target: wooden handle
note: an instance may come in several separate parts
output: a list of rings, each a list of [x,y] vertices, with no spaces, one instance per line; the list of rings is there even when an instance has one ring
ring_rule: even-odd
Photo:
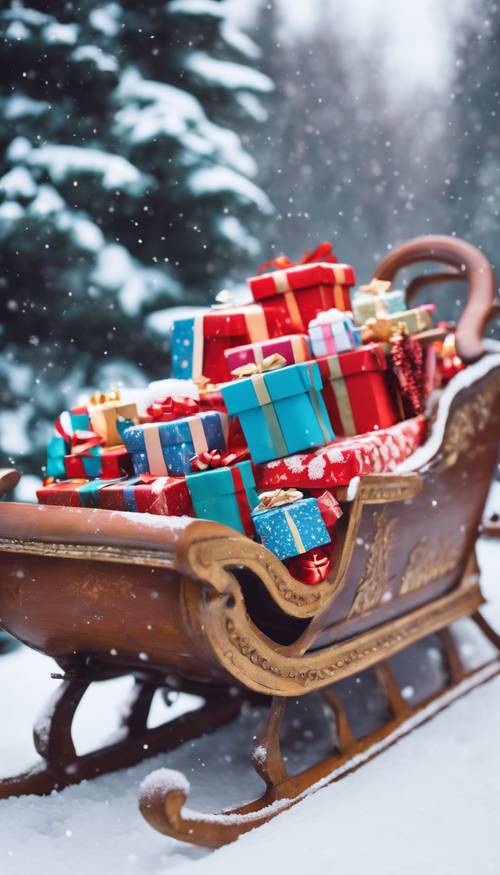
[[[415,239],[395,248],[378,266],[374,273],[377,278],[392,281],[401,269],[419,262],[431,261],[443,263],[456,270],[459,275],[456,279],[464,278],[468,283],[469,289],[468,300],[457,326],[456,339],[457,352],[464,362],[471,363],[482,357],[485,352],[482,341],[485,326],[490,316],[495,297],[496,282],[493,270],[486,257],[475,247],[463,240],[448,236],[430,235]]]
[[[20,473],[14,469],[0,469],[0,496],[2,496],[14,489],[20,479]]]

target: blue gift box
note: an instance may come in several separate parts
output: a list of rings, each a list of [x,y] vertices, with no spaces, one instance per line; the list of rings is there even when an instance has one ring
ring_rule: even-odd
[[[187,486],[191,496],[196,517],[217,521],[249,535],[254,536],[254,529],[251,517],[251,511],[259,504],[251,462],[245,461],[231,467],[223,467],[189,475],[186,479]]]
[[[194,328],[195,324],[194,317],[174,320],[172,332],[172,377],[182,379],[190,379],[193,375],[193,365],[195,334]]]
[[[306,498],[270,509],[254,511],[252,517],[256,532],[263,545],[281,559],[289,558],[304,553],[313,548],[331,542],[331,538],[315,498]]]
[[[132,453],[135,475],[147,473],[159,476],[168,474],[179,475],[190,473],[192,469],[191,465],[193,457],[208,449],[225,450],[227,441],[228,423],[228,415],[218,411],[208,411],[189,417],[167,422],[152,423],[130,427],[123,432],[123,438],[126,448]]]
[[[326,444],[335,438],[321,394],[322,381],[318,365],[314,362],[305,362],[241,379],[222,386],[221,390],[228,412],[232,415],[238,415],[253,461],[258,463],[276,459],[291,454]]]

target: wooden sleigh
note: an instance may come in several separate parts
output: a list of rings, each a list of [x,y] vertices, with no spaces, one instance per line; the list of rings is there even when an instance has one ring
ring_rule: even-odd
[[[216,847],[265,822],[315,790],[355,769],[464,693],[500,673],[500,637],[484,619],[475,550],[486,498],[496,464],[500,434],[500,355],[481,340],[484,328],[493,311],[495,286],[492,270],[480,252],[460,240],[427,236],[398,247],[376,270],[377,277],[391,280],[400,269],[420,261],[441,261],[451,269],[444,277],[467,280],[470,296],[457,330],[457,350],[470,366],[449,384],[432,416],[428,441],[397,473],[365,476],[339,496],[345,513],[338,525],[334,565],[326,581],[311,588],[295,580],[275,556],[251,540],[217,523],[98,510],[3,503],[0,507],[0,626],[20,641],[54,658],[61,668],[62,682],[34,731],[35,745],[43,763],[26,773],[0,782],[0,798],[31,793],[42,794],[137,762],[235,720],[245,700],[268,706],[268,715],[253,749],[253,765],[266,786],[260,799],[220,814],[204,815],[184,808],[189,787],[182,775],[164,770],[147,778],[140,791],[140,809],[149,823],[161,832],[195,844]],[[76,709],[91,683],[127,674],[135,676],[135,691],[118,741],[79,757],[70,732]],[[288,703],[312,693],[321,695],[332,730],[332,754],[297,774],[290,774],[281,747],[283,722]],[[409,700],[403,695],[394,659],[429,635],[438,642],[445,686]],[[344,692],[348,680],[369,675],[383,696],[386,717],[380,726],[360,734],[351,722]],[[156,689],[192,691],[203,698],[199,709],[152,729],[147,727],[151,703]],[[453,632],[454,622],[468,617],[488,642],[489,655],[472,669],[465,664]],[[3,492],[15,485],[16,472],[3,472]],[[491,520],[484,530],[495,536],[498,524]],[[410,293],[420,286],[414,279]]]

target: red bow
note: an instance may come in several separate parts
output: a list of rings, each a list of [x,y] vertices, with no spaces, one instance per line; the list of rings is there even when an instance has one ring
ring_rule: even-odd
[[[71,455],[85,455],[91,448],[98,446],[103,445],[104,441],[102,436],[93,431],[75,430],[71,437]]]
[[[293,577],[305,584],[310,585],[316,585],[322,582],[327,576],[332,566],[331,556],[331,552],[322,547],[316,547],[306,553],[291,559],[288,565],[288,570]]]
[[[337,259],[333,251],[332,244],[326,241],[324,241],[317,246],[314,250],[306,250],[301,258],[298,262],[294,262],[285,255],[281,255],[261,265],[259,269],[259,273],[263,273],[271,268],[282,269],[288,268],[303,264],[319,262],[325,262],[336,263]]]
[[[148,406],[146,412],[155,421],[165,422],[196,414],[199,410],[199,404],[197,400],[189,397],[167,397],[165,398],[156,400]]]
[[[216,449],[203,452],[196,456],[192,460],[192,469],[195,471],[204,471],[208,469],[215,469],[221,467],[228,467],[249,458],[249,452],[247,448],[238,448],[233,450],[229,450],[223,453]]]

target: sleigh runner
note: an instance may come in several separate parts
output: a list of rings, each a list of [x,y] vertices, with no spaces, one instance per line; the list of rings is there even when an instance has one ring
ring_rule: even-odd
[[[293,577],[281,561],[261,545],[223,525],[207,521],[92,509],[29,506],[11,503],[0,505],[0,626],[23,642],[55,658],[63,673],[62,684],[44,720],[35,729],[35,743],[44,763],[34,771],[0,782],[0,796],[42,793],[137,762],[234,719],[246,698],[268,704],[270,714],[253,751],[253,764],[267,787],[261,799],[220,815],[200,815],[183,809],[189,789],[186,781],[174,773],[155,773],[142,785],[140,807],[147,820],[160,831],[194,843],[215,847],[270,819],[311,792],[357,767],[458,697],[499,672],[500,638],[483,617],[475,544],[496,459],[500,434],[500,353],[484,349],[481,336],[492,309],[494,278],[484,256],[462,242],[445,238],[424,238],[396,249],[377,271],[377,277],[391,279],[400,267],[422,260],[440,260],[463,272],[470,285],[469,301],[457,331],[457,347],[469,367],[450,382],[432,416],[427,442],[393,473],[365,475],[336,493],[344,512],[337,525],[332,567],[325,581],[309,588]],[[125,674],[134,674],[137,688],[119,742],[85,756],[77,756],[70,736],[75,709],[91,682]],[[318,691],[328,707],[336,739],[332,755],[297,775],[289,775],[280,747],[281,724],[289,701]],[[392,663],[395,656],[430,635],[438,637],[447,688],[410,702],[403,696]],[[341,682],[371,671],[386,700],[388,716],[384,725],[358,737],[347,716]],[[146,724],[155,689],[195,691],[206,701],[200,709],[152,730]],[[452,623],[469,617],[489,642],[490,656],[480,666],[467,667],[455,642]],[[5,487],[12,485],[12,474],[5,476]]]

